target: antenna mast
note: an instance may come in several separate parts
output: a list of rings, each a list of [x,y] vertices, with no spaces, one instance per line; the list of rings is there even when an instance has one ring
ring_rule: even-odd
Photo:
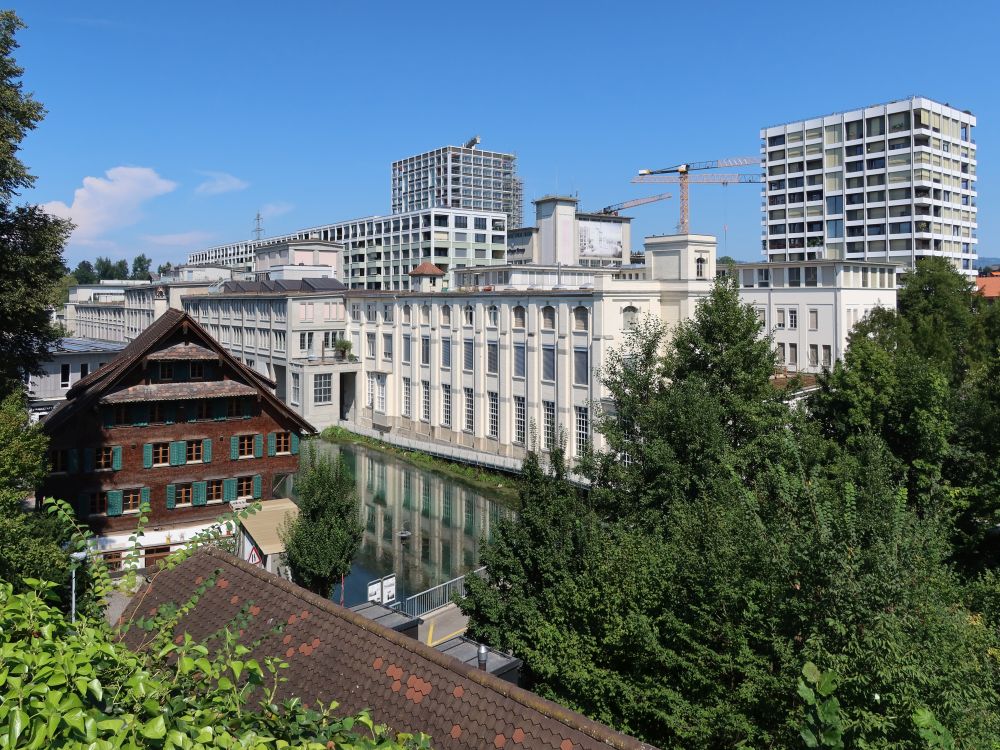
[[[255,239],[258,240],[262,239],[264,232],[263,221],[262,216],[259,210],[256,214],[255,219],[254,230],[253,230]]]

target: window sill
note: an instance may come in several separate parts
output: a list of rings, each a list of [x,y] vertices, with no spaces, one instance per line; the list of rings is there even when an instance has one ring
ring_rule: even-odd
[[[156,463],[152,464],[150,468],[158,468],[169,467],[172,465],[168,462],[166,463]]]
[[[256,457],[252,455],[241,455],[237,457],[237,461],[238,460],[252,459]]]

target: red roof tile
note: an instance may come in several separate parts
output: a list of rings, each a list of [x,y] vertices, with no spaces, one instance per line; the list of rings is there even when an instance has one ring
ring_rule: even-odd
[[[1000,277],[976,277],[976,283],[979,293],[983,296],[989,299],[996,299],[1000,298]]]
[[[154,590],[142,589],[123,618],[127,622],[162,604],[189,602],[194,592],[192,578],[213,582],[182,619],[176,629],[200,640],[232,623],[234,608],[224,605],[238,594],[245,604],[261,607],[266,614],[241,623],[246,631],[242,637],[257,659],[282,655],[289,663],[279,700],[297,695],[306,703],[338,701],[344,714],[370,709],[374,719],[399,731],[424,732],[432,736],[432,746],[445,750],[464,748],[565,748],[639,750],[651,747],[464,663],[216,549],[208,547],[173,568],[156,572]],[[125,641],[134,647],[141,643],[145,632],[133,627],[125,633]],[[228,591],[218,586],[225,579]]]
[[[437,277],[444,276],[445,272],[429,261],[424,261],[409,272],[409,276],[435,276]]]

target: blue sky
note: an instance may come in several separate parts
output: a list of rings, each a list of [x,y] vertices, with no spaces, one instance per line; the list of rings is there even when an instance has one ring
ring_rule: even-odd
[[[25,70],[25,85],[46,107],[49,115],[25,142],[22,156],[39,181],[24,198],[70,212],[79,226],[66,251],[68,264],[100,254],[130,258],[143,251],[157,262],[182,261],[191,249],[250,237],[255,212],[262,210],[267,234],[389,211],[389,164],[395,159],[481,134],[484,147],[517,152],[525,186],[526,218],[534,220],[530,199],[552,192],[577,192],[585,210],[665,190],[629,182],[639,168],[758,153],[759,127],[922,93],[978,115],[980,254],[999,255],[996,220],[1000,58],[995,37],[1000,10],[992,3],[812,3],[402,2],[120,2],[43,0],[14,6],[30,28],[20,34],[17,58]],[[692,231],[718,234],[720,250],[745,259],[760,258],[759,193],[754,185],[692,187]],[[677,198],[634,209],[633,237],[674,231]]]

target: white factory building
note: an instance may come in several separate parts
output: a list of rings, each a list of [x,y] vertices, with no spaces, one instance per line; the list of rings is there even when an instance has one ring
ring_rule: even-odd
[[[977,157],[974,129],[977,123],[975,115],[923,97],[910,98],[760,129],[761,161],[766,180],[763,190],[762,244],[767,260],[792,261],[822,258],[889,262],[912,268],[921,256],[949,257],[957,269],[973,276],[977,250]]]

